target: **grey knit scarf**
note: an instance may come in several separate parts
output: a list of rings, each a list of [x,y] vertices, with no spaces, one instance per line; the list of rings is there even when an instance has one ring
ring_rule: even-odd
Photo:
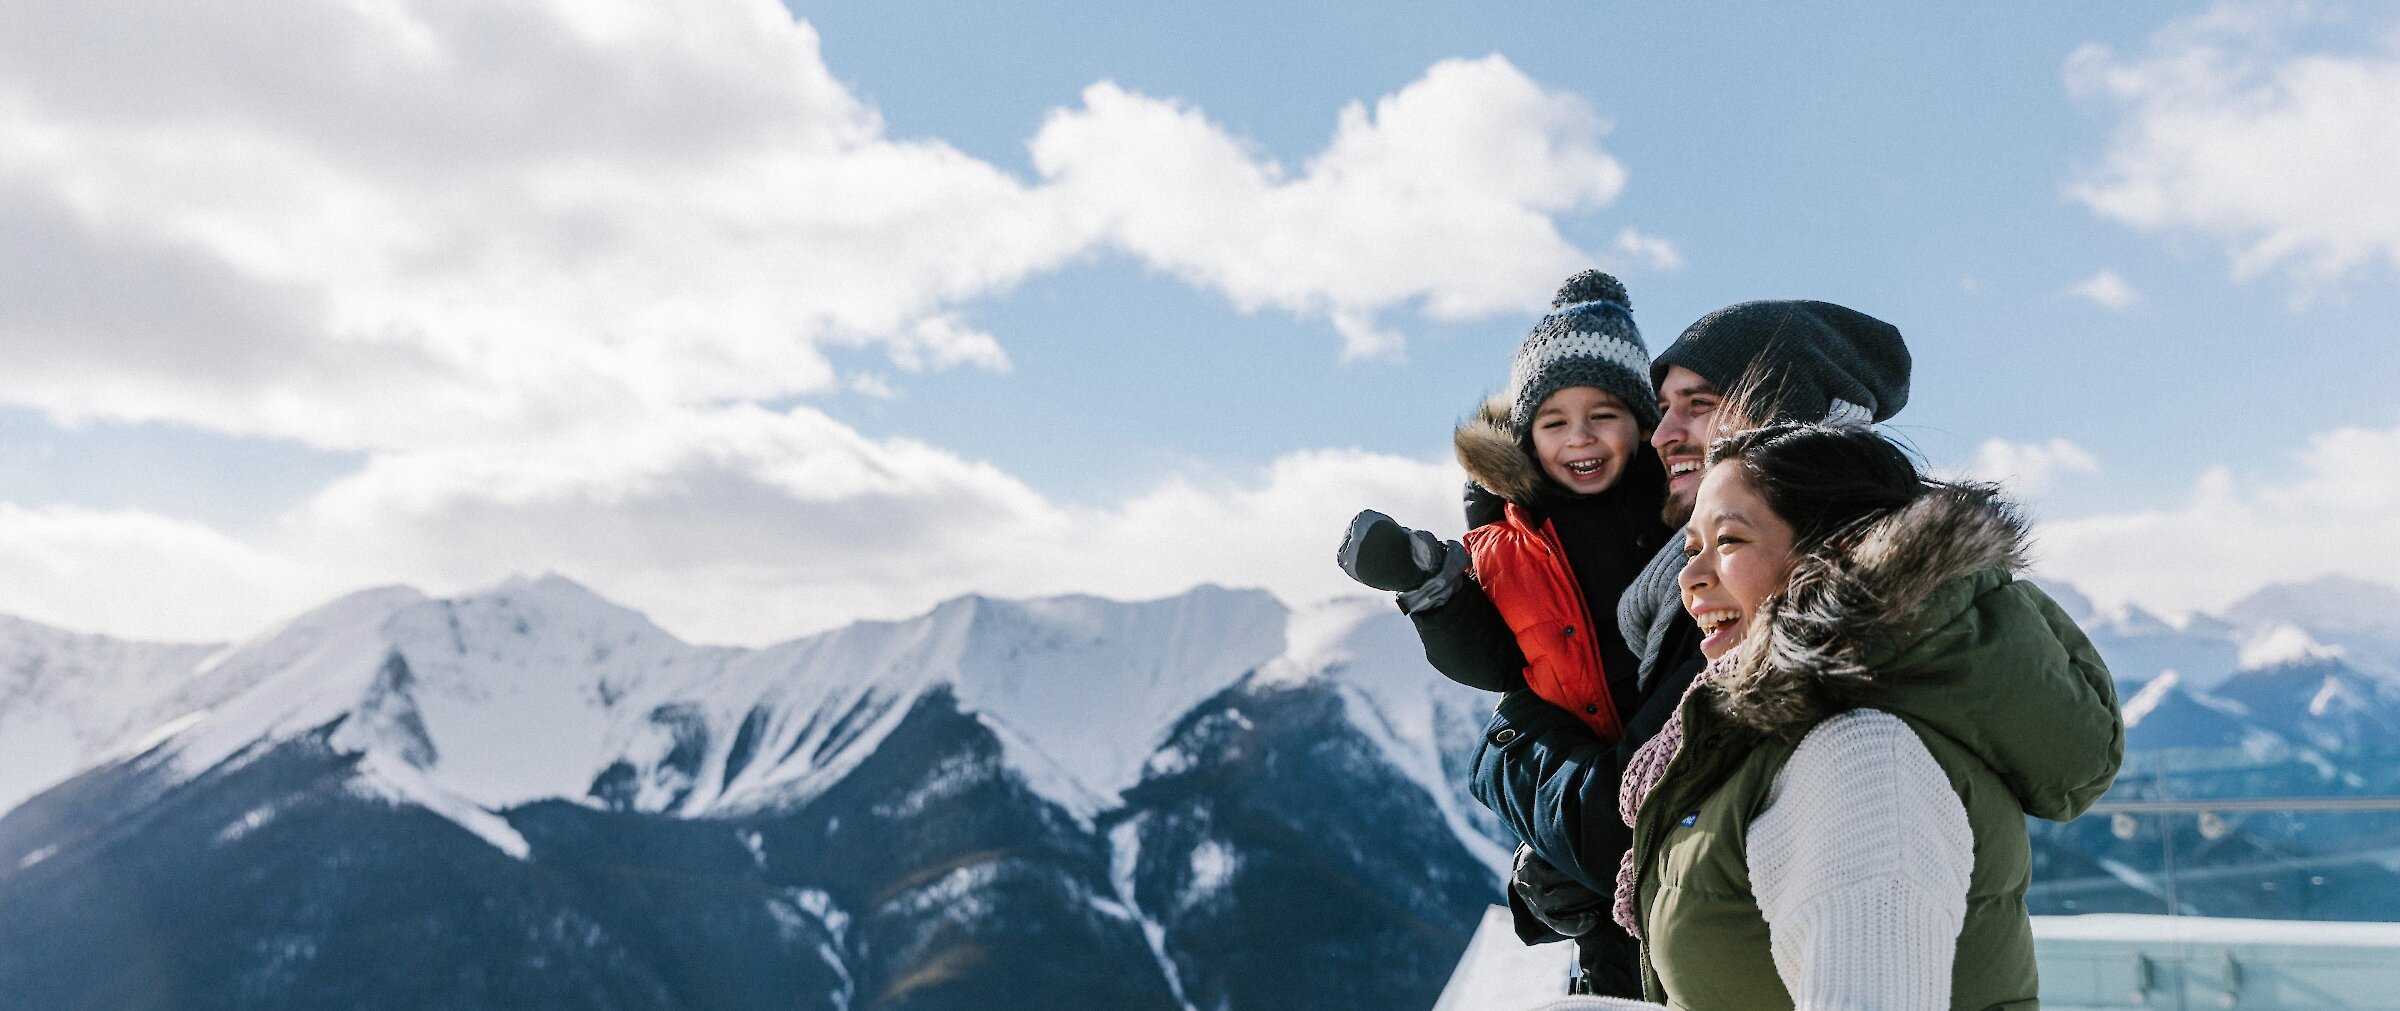
[[[1681,608],[1679,576],[1685,563],[1684,534],[1679,530],[1670,534],[1660,549],[1628,586],[1619,599],[1617,618],[1624,641],[1639,655],[1638,686],[1647,689],[1658,673],[1659,655],[1672,621]]]

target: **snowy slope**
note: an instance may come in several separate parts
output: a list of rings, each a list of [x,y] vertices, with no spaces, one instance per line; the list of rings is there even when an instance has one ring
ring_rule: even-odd
[[[229,651],[200,680],[231,696],[171,740],[169,749],[184,772],[195,774],[263,744],[287,740],[341,719],[334,747],[373,758],[364,768],[389,772],[394,794],[413,797],[431,789],[488,810],[543,798],[581,796],[611,757],[607,749],[628,700],[656,682],[683,682],[714,668],[730,651],[684,645],[637,613],[608,602],[569,580],[553,577],[514,580],[481,594],[441,601],[401,587],[364,591],[335,601]]]
[[[1184,711],[1282,653],[1286,612],[1268,593],[1204,586],[1177,597],[1133,604],[1076,596],[1022,602],[964,596],[908,621],[863,623],[737,658],[709,682],[660,701],[702,714],[716,742],[682,810],[747,810],[799,802],[837,780],[875,748],[919,695],[936,686],[950,686],[961,708],[980,717],[1004,741],[1011,766],[1038,792],[1078,814],[1090,815],[1138,780],[1143,763]]]
[[[1327,679],[1342,689],[1351,722],[1381,747],[1387,759],[1432,796],[1454,831],[1477,858],[1498,869],[1506,865],[1505,831],[1465,792],[1464,771],[1498,696],[1457,685],[1427,664],[1414,625],[1385,598],[1353,597],[1330,601],[1297,612],[1291,617],[1290,649],[1260,672],[1262,682]]]
[[[361,792],[438,811],[508,850],[520,848],[491,814],[546,797],[691,815],[791,806],[819,792],[870,753],[923,693],[940,686],[1004,742],[1009,767],[1039,793],[1086,817],[1138,780],[1143,766],[1177,716],[1282,653],[1287,612],[1268,593],[1204,587],[1170,599],[1126,604],[1082,596],[1020,602],[961,597],[913,620],[862,624],[759,651],[689,645],[571,581],[554,576],[512,580],[482,593],[440,600],[397,586],[352,593],[233,647],[134,647],[97,640],[76,651],[23,632],[17,669],[107,669],[116,682],[149,687],[141,707],[107,694],[73,708],[19,685],[61,681],[20,675],[5,683],[24,704],[0,710],[29,750],[59,757],[11,780],[20,796],[77,770],[152,712],[191,713],[165,740],[165,753],[186,778],[334,725],[333,748],[360,757]],[[53,741],[63,734],[80,743],[63,751]],[[92,711],[118,716],[94,725]]]
[[[179,692],[198,664],[221,647],[204,644],[140,643],[62,630],[0,615],[0,812],[131,742],[138,741],[161,724],[181,715]]]
[[[392,586],[348,595],[236,646],[147,645],[76,636],[15,621],[0,624],[0,809],[175,720],[166,751],[186,777],[331,725],[333,748],[358,756],[362,792],[437,810],[512,849],[489,815],[544,798],[688,816],[729,816],[802,804],[849,774],[929,690],[942,689],[1001,741],[1010,772],[1042,796],[1085,819],[1112,808],[1145,774],[1178,761],[1157,751],[1176,721],[1202,701],[1254,675],[1259,685],[1325,682],[1342,693],[1347,719],[1430,798],[1478,858],[1497,862],[1500,833],[1460,787],[1491,698],[1445,681],[1424,663],[1411,625],[1380,598],[1350,598],[1290,611],[1265,592],[1203,587],[1165,600],[1125,603],[1080,596],[1021,601],[964,596],[907,621],[866,622],[757,651],[695,646],[564,578],[542,576],[447,600]],[[2128,689],[2170,667],[2183,673],[2129,710],[2141,741],[2347,740],[2390,724],[2395,690],[2373,676],[2317,678],[2289,705],[2245,695],[2282,692],[2282,682],[2239,672],[2300,658],[2330,659],[2326,636],[2380,634],[2384,626],[2325,629],[2323,593],[2361,596],[2358,587],[2309,585],[2257,596],[2224,620],[2198,616],[2176,626],[2129,607],[2087,623]]]
[[[2283,743],[2281,738],[2252,721],[2246,707],[2187,689],[2179,673],[2169,670],[2154,678],[2122,704],[2128,750],[2136,751],[2171,748],[2216,748],[2247,747],[2261,752]]]
[[[2224,616],[2232,624],[2255,635],[2286,625],[2301,629],[2318,642],[2338,650],[2353,666],[2385,678],[2400,677],[2400,589],[2353,579],[2331,576],[2300,583],[2278,584],[2265,587],[2228,607]]]

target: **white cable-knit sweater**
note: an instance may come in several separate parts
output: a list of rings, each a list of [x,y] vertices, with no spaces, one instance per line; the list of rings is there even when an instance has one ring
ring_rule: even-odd
[[[1824,720],[1803,739],[1771,785],[1767,808],[1751,823],[1746,854],[1754,894],[1769,927],[1772,959],[1798,1011],[1944,1009],[1950,1005],[1952,964],[1965,917],[1974,846],[1965,808],[1937,762],[1905,721],[1883,711],[1855,710]],[[1657,1007],[1615,999],[1591,1007]]]
[[[1952,964],[1966,909],[1974,845],[1964,805],[1933,757],[1907,723],[1883,711],[1855,710],[1824,721],[1807,735],[1775,779],[1767,807],[1752,824],[1746,852],[1752,887],[1770,931],[1773,961],[1797,1008],[1941,1009],[1950,1005]]]

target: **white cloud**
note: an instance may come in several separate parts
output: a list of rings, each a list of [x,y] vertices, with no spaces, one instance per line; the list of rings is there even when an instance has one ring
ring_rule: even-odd
[[[703,0],[666,9],[633,0],[408,0],[363,6],[239,0],[136,19],[103,5],[17,4],[0,9],[0,260],[15,296],[0,305],[0,400],[68,418],[154,419],[343,448],[408,448],[546,431],[630,403],[646,410],[825,392],[838,387],[825,346],[875,345],[903,370],[1009,366],[1000,340],[965,323],[956,307],[1110,246],[1249,308],[1269,307],[1331,322],[1351,355],[1397,350],[1376,314],[1409,303],[1441,319],[1522,309],[1590,257],[1560,238],[1552,219],[1613,201],[1625,170],[1597,145],[1604,126],[1578,98],[1544,89],[1499,57],[1439,63],[1397,93],[1344,109],[1330,143],[1295,173],[1259,156],[1196,110],[1099,83],[1031,140],[1041,177],[1029,182],[936,141],[891,139],[877,114],[831,75],[814,31],[771,0]]]
[[[2131,286],[2112,270],[2104,268],[2085,280],[2071,287],[2069,291],[2103,307],[2114,310],[2122,310],[2131,306],[2139,298]]]
[[[1441,62],[1395,93],[1345,107],[1326,146],[1294,168],[1277,163],[1188,105],[1100,83],[1049,116],[1031,142],[1036,175],[1025,179],[934,140],[900,139],[826,67],[815,31],[772,0],[701,0],[667,7],[630,0],[402,0],[365,4],[233,0],[133,14],[107,4],[0,4],[0,399],[63,420],[134,419],[363,451],[368,462],[285,516],[234,533],[138,512],[0,507],[0,610],[79,627],[153,636],[230,636],[359,584],[401,582],[450,593],[521,571],[561,570],[699,637],[755,641],[870,614],[901,615],[958,592],[1164,594],[1202,580],[1265,586],[1299,601],[1347,589],[1329,559],[1343,519],[1369,504],[1437,526],[1456,511],[1451,465],[1340,451],[1297,451],[1245,481],[1177,480],[1111,506],[1057,503],[989,465],[922,442],[871,439],[819,409],[757,407],[835,391],[900,394],[890,375],[946,368],[1011,369],[1003,337],[975,327],[968,305],[1099,251],[1117,250],[1236,304],[1328,322],[1350,356],[1396,353],[1404,339],[1381,317],[1400,309],[1448,320],[1539,307],[1557,281],[1595,259],[1560,236],[1557,219],[1610,205],[1627,174],[1600,145],[1608,126],[1578,97],[1543,88],[1499,56]],[[829,348],[879,350],[894,373],[835,372]],[[1653,264],[1674,255],[1667,239],[1625,232]]]
[[[0,572],[0,612],[75,629],[162,640],[203,641],[231,638],[257,629],[267,620],[322,602],[331,595],[358,587],[334,575],[275,556],[200,525],[137,511],[52,507],[35,510],[0,502]]]
[[[1331,562],[1342,525],[1357,508],[1379,508],[1410,524],[1457,536],[1459,473],[1451,462],[1342,450],[1295,451],[1256,473],[1215,480],[1176,478],[1122,501],[1088,506],[1052,500],[995,468],[910,440],[869,438],[810,407],[777,412],[739,404],[705,416],[680,413],[542,442],[388,453],[316,497],[273,530],[243,538],[143,513],[0,506],[0,611],[79,628],[167,638],[228,638],[362,584],[402,581],[440,594],[477,588],[518,572],[562,571],[698,640],[760,644],[863,617],[903,617],[960,592],[1023,596],[1082,591],[1129,599],[1175,592],[1204,581],[1265,588],[1296,604],[1357,591]],[[2400,430],[2345,429],[2318,435],[2284,467],[2252,474],[2214,469],[2176,506],[2094,513],[2041,523],[2036,550],[2042,568],[2109,606],[2133,601],[2157,613],[2215,611],[2265,585],[2339,574],[2384,583],[2400,570]],[[2070,441],[2035,444],[1988,442],[1977,452],[1974,473],[2008,478],[2021,495],[2101,467]]]
[[[2287,465],[2256,473],[2216,468],[2203,475],[2182,504],[2166,508],[2096,514],[2042,524],[2040,540],[2044,566],[2104,603],[2138,602],[2154,612],[2216,611],[2263,585],[2338,574],[2388,584],[2400,570],[2400,431],[2347,428],[2313,436]]]
[[[1666,239],[1640,232],[1627,226],[1618,232],[1615,242],[1617,251],[1634,260],[1660,270],[1673,270],[1682,266],[1682,258],[1673,243]]]
[[[1605,206],[1623,189],[1626,171],[1597,144],[1606,127],[1579,98],[1545,90],[1497,55],[1437,63],[1419,80],[1368,107],[1356,102],[1342,110],[1332,142],[1296,171],[1255,155],[1196,110],[1103,83],[1085,89],[1082,109],[1055,111],[1030,144],[1035,165],[1079,218],[1099,228],[1111,241],[1189,282],[1223,291],[1244,309],[1268,307],[1329,319],[1343,335],[1350,358],[1393,353],[1400,339],[1376,327],[1376,313],[1412,301],[1436,318],[1455,319],[1540,305],[1542,294],[1593,259],[1560,237],[1554,215]]]
[[[1297,604],[1357,590],[1333,565],[1333,550],[1351,513],[1370,506],[1453,537],[1460,532],[1457,493],[1462,477],[1453,465],[1355,451],[1317,450],[1288,454],[1251,478],[1207,482],[1179,477],[1121,503],[1089,507],[1056,502],[993,468],[917,442],[869,439],[809,407],[779,413],[738,405],[708,416],[676,415],[621,429],[592,429],[577,439],[386,454],[316,497],[273,534],[266,552],[354,580],[402,581],[439,593],[472,589],[517,573],[557,569],[645,612],[680,633],[712,641],[765,642],[863,617],[901,617],[966,591],[1013,596],[1085,592],[1128,598],[1172,594],[1202,582],[1266,588]],[[107,626],[122,616],[96,599],[81,623]],[[203,578],[182,583],[186,592],[206,592]]]
[[[158,419],[339,447],[404,448],[542,430],[624,405],[675,406],[823,391],[834,381],[820,346],[837,342],[882,345],[903,368],[1006,365],[996,340],[960,323],[946,307],[1059,265],[1092,242],[1049,198],[1008,174],[937,143],[898,141],[826,71],[814,32],[765,0],[654,5],[419,2],[334,6],[250,1],[131,19],[91,5],[9,5],[0,25],[0,248],[20,293],[0,313],[9,352],[0,398],[61,416]],[[277,26],[273,50],[254,52],[266,24]],[[65,38],[108,39],[102,46],[57,46]]]
[[[2102,470],[2099,461],[2085,449],[2063,438],[2055,438],[2046,443],[2020,443],[1994,438],[1981,443],[1964,476],[2003,484],[2011,494],[2027,498],[2039,497],[2052,490],[2061,477],[2072,475],[2096,476]]]
[[[2291,51],[2290,40],[2302,26],[2304,8],[2223,2],[2206,14],[2173,24],[2155,35],[2144,53],[2122,57],[2102,46],[2086,46],[2067,62],[2066,75],[2072,90],[2106,103],[2122,114],[2104,161],[2072,186],[2071,193],[2098,213],[2143,230],[2209,235],[2228,245],[2237,273],[2246,277],[2282,265],[2311,287],[2376,262],[2400,270],[2400,203],[2391,192],[2394,167],[2400,160],[2400,24],[2349,35],[2372,39],[2340,53]]]
[[[869,373],[852,375],[849,380],[850,390],[861,395],[880,400],[894,400],[900,397],[899,391],[884,377]]]
[[[171,638],[235,638],[348,589],[397,581],[437,593],[467,592],[519,573],[558,571],[645,612],[680,634],[706,641],[766,643],[865,617],[903,617],[967,591],[1019,596],[1088,592],[1130,599],[1176,593],[1202,582],[1265,588],[1296,604],[1357,591],[1331,560],[1343,526],[1356,509],[1372,507],[1454,538],[1461,532],[1455,465],[1348,450],[1308,450],[1281,457],[1256,474],[1207,481],[1177,477],[1121,502],[1089,506],[1053,501],[994,468],[909,439],[871,439],[810,407],[779,412],[739,404],[710,413],[673,412],[539,440],[381,453],[264,532],[241,537],[140,512],[0,507],[0,613],[124,635]]]

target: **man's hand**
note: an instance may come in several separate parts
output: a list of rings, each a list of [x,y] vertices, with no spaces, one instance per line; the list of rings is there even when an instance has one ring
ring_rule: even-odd
[[[1613,896],[1601,895],[1566,875],[1534,854],[1528,846],[1520,845],[1516,851],[1510,887],[1526,904],[1536,918],[1559,934],[1568,937],[1580,937],[1608,921],[1612,914]]]

